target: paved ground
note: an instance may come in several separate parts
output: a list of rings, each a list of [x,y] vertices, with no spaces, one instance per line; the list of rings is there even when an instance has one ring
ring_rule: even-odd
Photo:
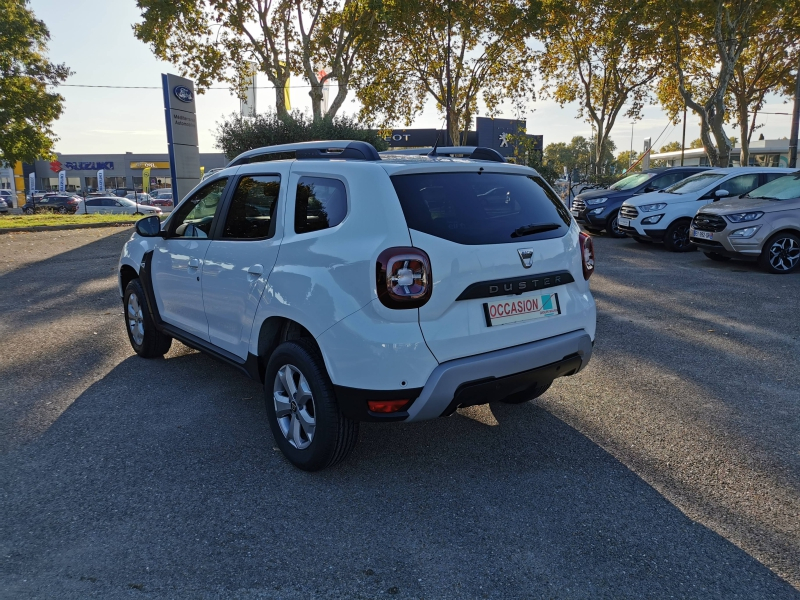
[[[800,276],[770,277],[745,264],[713,264],[700,254],[676,255],[629,241],[598,238],[599,273],[591,280],[599,308],[597,349],[592,363],[581,375],[560,381],[539,401],[521,406],[475,407],[447,419],[413,425],[363,425],[360,444],[348,462],[320,474],[305,474],[290,467],[272,445],[259,387],[225,366],[176,343],[166,360],[144,361],[132,355],[125,336],[113,269],[128,229],[6,235],[0,241],[0,590],[2,598],[378,598],[800,598],[800,318]]]

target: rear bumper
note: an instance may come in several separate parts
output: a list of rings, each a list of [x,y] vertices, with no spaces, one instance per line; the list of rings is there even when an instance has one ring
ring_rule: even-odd
[[[585,367],[591,358],[593,343],[587,331],[579,330],[550,338],[513,347],[445,362],[435,368],[422,389],[373,392],[337,387],[336,391],[341,410],[347,416],[358,420],[411,422],[432,419],[451,414],[459,407],[470,406],[530,393],[537,387],[548,384],[558,377],[573,375]],[[410,398],[414,399],[406,410],[399,413],[379,415],[369,412],[365,406],[368,399]]]

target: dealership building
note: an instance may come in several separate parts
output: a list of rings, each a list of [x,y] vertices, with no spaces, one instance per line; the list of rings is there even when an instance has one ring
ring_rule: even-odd
[[[56,153],[57,158],[53,161],[37,160],[33,166],[37,190],[58,190],[58,172],[62,170],[66,171],[66,190],[74,192],[79,192],[97,189],[97,172],[103,169],[106,189],[129,188],[142,189],[142,170],[150,166],[151,189],[166,188],[171,187],[170,163],[168,154],[146,153],[128,153],[122,154],[66,154]],[[224,167],[229,160],[221,153],[200,153],[200,165],[206,170]]]

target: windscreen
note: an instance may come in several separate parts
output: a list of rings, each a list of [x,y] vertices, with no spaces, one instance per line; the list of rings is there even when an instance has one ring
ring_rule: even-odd
[[[716,181],[723,178],[726,175],[722,173],[702,173],[692,176],[664,189],[664,192],[676,194],[685,194],[699,191]]]
[[[409,228],[457,243],[468,245],[507,243],[555,238],[565,235],[571,223],[571,217],[561,201],[539,177],[512,174],[477,172],[450,172],[397,175],[391,179],[398,196]]]
[[[654,176],[654,173],[639,173],[626,177],[610,186],[610,189],[620,191],[633,189],[637,187]]]
[[[742,198],[761,198],[773,200],[786,200],[800,198],[800,172],[796,172],[776,179],[768,183],[749,192]]]

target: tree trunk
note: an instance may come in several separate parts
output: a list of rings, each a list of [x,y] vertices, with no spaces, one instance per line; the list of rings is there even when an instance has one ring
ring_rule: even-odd
[[[739,123],[740,133],[740,166],[748,166],[749,162],[749,139],[751,134],[746,100],[738,98]]]

